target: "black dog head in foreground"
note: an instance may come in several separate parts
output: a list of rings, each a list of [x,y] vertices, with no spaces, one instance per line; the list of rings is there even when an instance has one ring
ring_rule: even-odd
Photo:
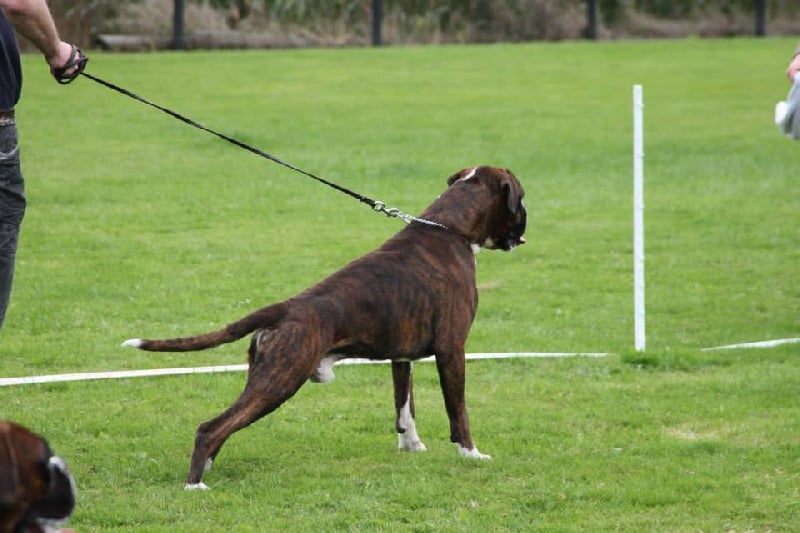
[[[75,488],[74,481],[62,459],[53,454],[46,440],[16,423],[0,421],[0,533],[13,532],[36,532],[51,531],[51,527],[58,527],[70,517],[75,504]]]
[[[478,305],[474,250],[480,248],[510,250],[524,242],[527,214],[523,201],[524,191],[518,179],[507,169],[485,166],[461,170],[448,179],[448,188],[419,217],[427,222],[413,221],[377,249],[353,261],[335,273],[296,296],[258,310],[217,331],[186,338],[153,340],[132,338],[123,345],[154,351],[190,351],[208,348],[237,340],[254,331],[249,348],[249,373],[244,391],[228,410],[198,427],[186,488],[207,488],[201,479],[230,435],[275,410],[309,379],[324,383],[333,379],[332,365],[336,360],[352,356],[391,361],[399,448],[411,451],[426,450],[415,429],[411,361],[434,354],[450,423],[450,437],[464,457],[489,458],[476,449],[470,432],[465,403],[465,344]]]

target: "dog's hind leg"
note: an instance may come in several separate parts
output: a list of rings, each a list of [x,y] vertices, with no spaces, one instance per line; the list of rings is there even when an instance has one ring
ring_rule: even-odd
[[[426,451],[426,447],[417,434],[415,423],[415,411],[413,397],[412,363],[407,361],[402,362],[392,361],[392,368],[396,414],[396,429],[399,437],[398,448],[409,451]]]
[[[204,472],[208,472],[212,470],[213,463],[219,453],[221,449],[222,445],[220,445],[214,450],[210,454],[204,465]]]
[[[209,488],[202,482],[202,477],[205,471],[210,468],[213,460],[219,452],[225,441],[235,432],[251,424],[278,406],[274,405],[270,410],[270,402],[264,397],[259,398],[254,389],[248,387],[231,407],[218,416],[199,425],[196,432],[195,443],[190,464],[189,473],[186,480],[185,489],[189,490]]]
[[[246,427],[275,410],[294,394],[307,379],[307,375],[295,379],[290,383],[285,382],[279,387],[271,387],[268,381],[259,381],[256,387],[250,381],[244,391],[231,407],[218,416],[199,425],[196,432],[195,443],[185,487],[188,490],[209,488],[202,482],[203,473],[207,470],[225,442],[232,434]],[[276,379],[274,372],[258,379]]]
[[[267,335],[260,336],[250,347],[251,364],[245,389],[236,401],[220,415],[201,424],[197,428],[194,449],[185,486],[188,490],[209,488],[202,482],[203,474],[228,438],[237,431],[248,426],[276,409],[296,393],[308,378],[325,351],[318,335],[311,335],[306,328],[289,325]]]

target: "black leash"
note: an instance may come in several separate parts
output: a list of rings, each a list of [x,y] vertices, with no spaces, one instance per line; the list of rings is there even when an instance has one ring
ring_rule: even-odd
[[[79,73],[99,84],[159,110],[187,124],[202,130],[246,150],[313,179],[362,202],[370,206],[374,211],[383,213],[387,216],[399,218],[408,224],[413,221],[451,231],[448,227],[438,223],[409,215],[396,208],[387,208],[385,203],[371,199],[321,177],[311,172],[302,169],[261,150],[236,139],[205,126],[179,113],[157,104],[119,86],[87,73],[81,69]]]

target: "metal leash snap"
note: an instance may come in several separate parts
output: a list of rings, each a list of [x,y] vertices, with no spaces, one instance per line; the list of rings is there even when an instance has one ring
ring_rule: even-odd
[[[372,205],[373,210],[377,212],[386,212],[386,207],[385,203],[379,201],[375,201]]]
[[[387,216],[392,217],[398,218],[402,220],[408,225],[411,221],[412,217],[404,213],[398,208],[390,208],[385,211]]]

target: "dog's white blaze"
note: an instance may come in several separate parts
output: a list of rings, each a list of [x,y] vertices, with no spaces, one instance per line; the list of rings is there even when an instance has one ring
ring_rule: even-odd
[[[207,485],[202,482],[193,484],[189,483],[185,483],[184,490],[210,490],[210,489]]]
[[[491,459],[491,456],[482,453],[475,447],[468,449],[463,447],[459,445],[459,451],[461,456],[466,458],[477,459]]]
[[[410,395],[400,411],[399,418],[399,426],[405,429],[405,433],[399,433],[398,448],[409,451],[426,451],[426,446],[421,441],[417,433],[414,419],[411,413],[410,404]]]
[[[137,348],[141,347],[142,343],[142,339],[135,338],[133,339],[129,339],[123,342],[122,345],[124,347],[130,347]]]
[[[465,181],[473,177],[474,177],[478,167],[474,167],[467,175],[462,178],[461,179]]]

